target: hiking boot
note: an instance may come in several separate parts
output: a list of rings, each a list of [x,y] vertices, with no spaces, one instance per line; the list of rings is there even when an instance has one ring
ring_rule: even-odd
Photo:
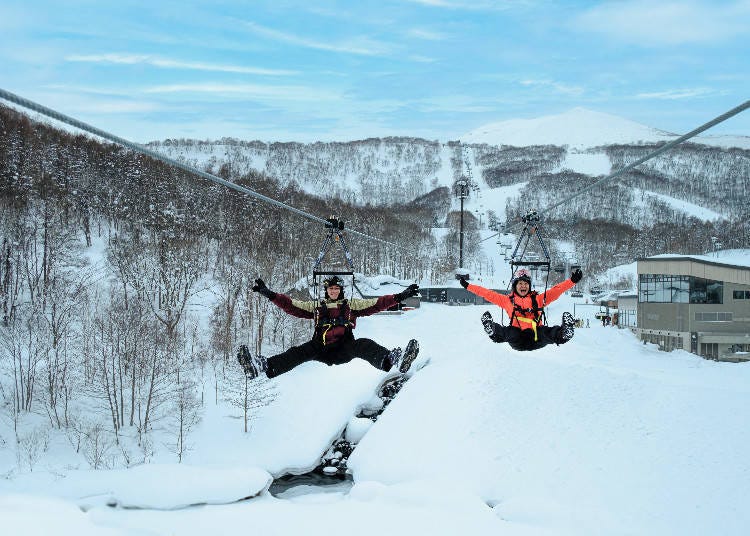
[[[237,356],[238,361],[247,377],[252,380],[257,377],[262,373],[266,371],[267,365],[266,358],[260,355],[256,356],[251,355],[247,346],[241,344]]]
[[[571,313],[565,311],[562,316],[562,320],[560,334],[560,339],[563,343],[568,341],[574,336],[575,328],[575,320]]]
[[[489,311],[485,311],[481,318],[481,319],[485,332],[491,337],[494,333],[495,329],[493,320],[491,315]]]
[[[400,347],[396,347],[386,356],[384,360],[384,364],[390,363],[390,367],[387,370],[389,371],[399,366],[402,356],[402,350]]]
[[[419,352],[419,345],[417,340],[411,339],[407,345],[406,349],[399,365],[399,370],[402,374],[408,372],[412,364],[416,358]]]

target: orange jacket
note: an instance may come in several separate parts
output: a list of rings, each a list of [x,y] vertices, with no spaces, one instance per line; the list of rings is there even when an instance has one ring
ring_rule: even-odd
[[[513,299],[516,305],[525,310],[523,312],[517,310],[514,316],[514,306],[510,299],[510,295],[501,294],[486,288],[473,284],[469,284],[467,290],[486,299],[486,300],[499,306],[505,311],[509,318],[513,318],[512,325],[521,329],[535,329],[530,320],[534,320],[534,313],[525,309],[531,309],[533,306],[532,300],[529,293],[524,298],[514,293]],[[542,294],[537,295],[537,305],[540,310],[545,306],[558,298],[566,291],[574,287],[575,283],[568,279],[552,287]],[[519,320],[519,317],[527,319],[528,320]],[[540,320],[539,325],[543,325]]]

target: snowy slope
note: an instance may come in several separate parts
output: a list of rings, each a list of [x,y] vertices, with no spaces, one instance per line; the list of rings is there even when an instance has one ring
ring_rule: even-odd
[[[511,145],[515,146],[548,145],[567,146],[580,149],[615,144],[651,143],[671,140],[677,136],[620,117],[578,107],[560,114],[528,119],[516,119],[487,124],[465,134],[461,139],[463,143],[483,143],[491,145]]]
[[[413,377],[375,425],[369,429],[349,462],[355,482],[351,491],[316,492],[279,499],[266,494],[242,503],[174,511],[134,511],[93,504],[85,513],[68,505],[75,499],[61,489],[69,471],[48,456],[43,466],[54,472],[54,478],[40,478],[44,470],[0,482],[0,513],[11,534],[42,534],[51,527],[39,511],[56,511],[56,534],[235,534],[241,526],[262,534],[498,534],[517,535],[540,534],[745,534],[750,521],[746,500],[750,495],[750,461],[745,454],[750,437],[747,415],[735,409],[750,406],[750,364],[713,363],[679,350],[668,354],[641,344],[629,333],[592,322],[590,329],[579,329],[570,344],[523,354],[489,342],[478,321],[484,307],[451,307],[427,304],[404,315],[363,319],[357,331],[388,346],[402,344],[413,335],[421,340],[421,356],[432,362]],[[361,402],[368,400],[383,374],[360,362],[336,367],[310,363],[274,381],[280,396],[261,412],[247,436],[225,406],[208,411],[187,463],[214,472],[229,491],[238,481],[226,476],[225,468],[259,468],[261,490],[263,470],[309,466],[343,427]],[[178,494],[166,481],[171,473],[164,469],[164,479],[151,478],[148,490],[132,478],[129,497]],[[577,314],[593,318],[595,309],[564,296],[548,311],[553,321],[576,304]]]
[[[519,147],[535,145],[566,145],[571,149],[583,149],[614,144],[633,144],[667,142],[685,133],[670,133],[617,116],[577,107],[563,113],[529,119],[514,119],[483,125],[463,135],[460,140],[465,143],[484,143],[490,145],[510,145]],[[690,142],[727,148],[750,149],[750,136],[712,135],[704,135],[693,138]]]

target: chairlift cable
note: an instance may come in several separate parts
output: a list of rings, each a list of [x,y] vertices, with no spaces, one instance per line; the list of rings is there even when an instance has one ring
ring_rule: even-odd
[[[205,172],[140,145],[100,129],[10,92],[0,88],[0,98],[97,136],[130,149],[134,151],[190,173],[197,175],[202,178],[245,194],[264,202],[289,211],[318,223],[327,224],[327,220],[313,215],[274,199],[209,173]],[[347,232],[400,249],[406,249],[397,244],[347,228]]]
[[[659,148],[601,179],[598,180],[586,187],[556,203],[543,209],[537,210],[538,214],[547,213],[567,203],[573,199],[599,186],[608,181],[617,177],[639,165],[661,154],[724,121],[742,112],[750,107],[750,99],[742,104],[730,110],[682,136],[665,144]],[[519,226],[523,222],[517,222],[505,228],[504,233]],[[480,243],[501,234],[499,232],[479,241]]]

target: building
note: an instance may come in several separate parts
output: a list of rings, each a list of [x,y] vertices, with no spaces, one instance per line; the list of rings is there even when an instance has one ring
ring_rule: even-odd
[[[490,304],[485,299],[470,292],[462,287],[424,287],[420,288],[420,293],[423,301],[438,303],[445,303],[449,305],[475,305]],[[502,290],[492,289],[499,293],[507,294],[507,290]]]
[[[661,255],[637,260],[638,282],[637,323],[635,330],[641,340],[656,343],[665,351],[681,348],[711,359],[733,361],[750,360],[750,260],[750,256],[719,258],[703,256]]]
[[[617,300],[617,326],[621,328],[626,328],[633,329],[637,327],[638,294],[633,293],[626,293],[622,294],[619,294]]]

